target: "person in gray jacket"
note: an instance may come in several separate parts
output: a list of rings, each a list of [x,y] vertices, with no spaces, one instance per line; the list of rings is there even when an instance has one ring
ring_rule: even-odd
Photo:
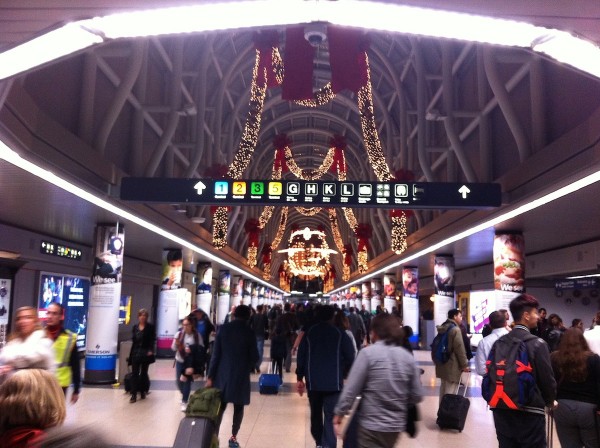
[[[419,373],[413,355],[400,345],[403,339],[402,331],[396,318],[392,315],[378,314],[371,322],[371,338],[372,344],[360,351],[352,367],[334,411],[334,428],[339,436],[343,417],[348,412],[357,396],[362,397],[358,415],[358,448],[393,448],[399,436],[406,428],[408,407],[421,401],[423,394]]]

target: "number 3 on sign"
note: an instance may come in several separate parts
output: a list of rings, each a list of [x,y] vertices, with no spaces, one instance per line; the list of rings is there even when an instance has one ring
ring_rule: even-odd
[[[262,182],[252,182],[251,185],[251,194],[256,195],[263,195],[264,193],[264,183]]]

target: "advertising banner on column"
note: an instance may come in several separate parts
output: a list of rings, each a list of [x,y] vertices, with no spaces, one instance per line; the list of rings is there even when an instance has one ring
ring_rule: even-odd
[[[434,322],[436,326],[444,323],[447,319],[448,311],[455,308],[455,301],[454,297],[434,295]]]
[[[7,339],[8,326],[10,311],[11,288],[12,284],[12,280],[8,279],[0,278],[0,351],[5,344]]]
[[[445,296],[454,298],[455,288],[455,282],[454,278],[455,272],[454,260],[453,256],[447,255],[436,255],[434,263],[434,284],[435,294],[439,296]]]
[[[226,317],[229,311],[230,305],[231,279],[230,271],[226,270],[219,271],[218,284],[217,312],[217,324],[219,325],[223,324]]]
[[[233,287],[232,306],[237,306],[241,304],[242,304],[243,285],[243,281],[241,276],[235,276],[233,281]]]
[[[251,304],[251,298],[252,284],[251,280],[247,279],[243,279],[243,283],[242,304],[250,306]]]
[[[509,304],[512,299],[525,292],[525,257],[524,238],[522,234],[518,233],[495,234],[493,248],[494,270],[494,285],[496,300],[496,309],[509,309]]]
[[[123,226],[115,225],[100,225],[96,227],[95,250],[95,257],[91,281],[88,311],[85,368],[84,382],[91,384],[109,384],[114,382],[116,377],[115,373],[116,368],[119,317],[124,249],[124,233]]]
[[[251,304],[252,308],[256,309],[256,307],[258,304],[258,286],[257,282],[252,282],[251,285]]]
[[[418,342],[419,334],[419,308],[418,285],[418,267],[404,267],[402,271],[402,293],[403,321],[404,325],[410,326],[413,331],[413,335],[410,340],[412,342]]]
[[[386,274],[383,279],[384,297],[384,306],[388,312],[388,313],[392,313],[393,309],[396,305],[396,282],[394,274]]]
[[[180,303],[183,298],[178,292],[181,284],[183,265],[183,256],[181,248],[169,248],[163,250],[162,263],[161,290],[159,296],[157,315],[157,356],[161,357],[170,358],[174,356],[174,352],[171,349],[171,344],[174,337],[179,328],[180,310]]]
[[[370,280],[369,282],[365,282],[361,284],[362,304],[364,307],[366,311],[371,312],[371,285]]]
[[[198,282],[196,288],[196,308],[202,309],[208,315],[210,315],[212,303],[212,280],[213,272],[211,263],[197,263],[197,274]]]
[[[381,279],[371,279],[371,310],[374,314],[377,309],[381,304],[382,286]]]
[[[261,305],[265,303],[265,286],[262,285],[258,285],[258,304]]]

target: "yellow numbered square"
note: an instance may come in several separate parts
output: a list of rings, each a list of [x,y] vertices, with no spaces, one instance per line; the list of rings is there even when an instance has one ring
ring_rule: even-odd
[[[280,195],[283,193],[282,188],[282,183],[280,182],[269,182],[268,189],[268,194],[271,195]]]
[[[242,182],[238,181],[239,182],[233,182],[233,194],[236,195],[245,195],[246,193],[246,182]]]

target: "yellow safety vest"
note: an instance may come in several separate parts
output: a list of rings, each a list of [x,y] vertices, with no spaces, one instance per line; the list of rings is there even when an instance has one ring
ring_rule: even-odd
[[[56,371],[56,376],[61,387],[65,388],[70,386],[72,382],[72,374],[70,364],[70,357],[73,349],[76,343],[76,335],[70,331],[65,329],[60,334],[54,342],[53,347],[55,353]]]

